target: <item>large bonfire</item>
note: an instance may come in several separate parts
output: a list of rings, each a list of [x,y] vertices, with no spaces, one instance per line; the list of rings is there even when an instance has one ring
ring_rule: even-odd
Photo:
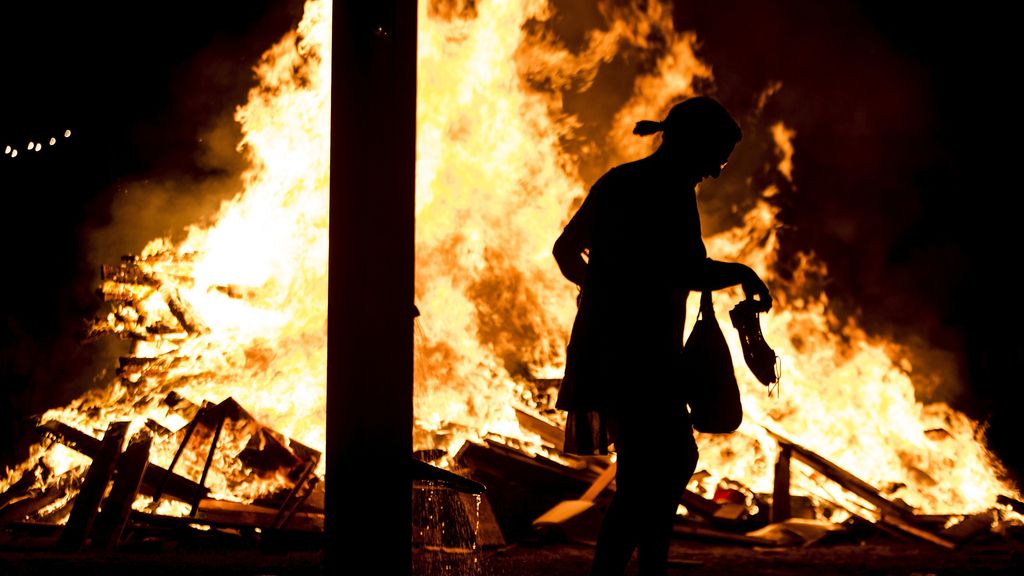
[[[417,329],[414,438],[418,448],[444,448],[453,454],[462,443],[494,434],[545,450],[538,438],[518,427],[514,406],[549,407],[547,381],[561,373],[567,336],[575,310],[575,288],[562,278],[549,253],[553,241],[587,190],[583,167],[596,172],[650,152],[652,143],[628,135],[634,120],[661,117],[673,103],[712,83],[712,71],[694,55],[695,36],[673,30],[669,8],[651,1],[644,10],[600,3],[601,26],[586,33],[579,46],[569,47],[552,32],[553,7],[547,0],[485,1],[463,5],[453,2],[420,2],[416,202],[416,303],[422,313]],[[310,447],[324,451],[329,173],[331,2],[310,1],[300,26],[267,51],[257,67],[259,82],[235,115],[244,136],[239,146],[251,162],[241,191],[222,205],[213,225],[191,227],[182,243],[156,238],[129,264],[146,279],[130,286],[132,307],[117,302],[94,329],[124,335],[141,334],[132,355],[145,360],[72,403],[43,415],[99,436],[111,421],[130,420],[139,428],[148,420],[175,431],[186,423],[166,402],[169,392],[197,404],[234,398],[264,424]],[[737,366],[746,417],[738,433],[698,437],[705,488],[727,477],[757,491],[770,492],[777,446],[765,426],[799,442],[876,485],[900,485],[895,495],[928,513],[965,513],[992,508],[1000,494],[1014,494],[984,446],[978,424],[943,404],[924,404],[916,399],[913,367],[900,358],[898,345],[868,336],[854,321],[831,315],[826,295],[805,290],[805,278],[826,274],[824,266],[806,254],[793,277],[776,278],[777,220],[771,197],[786,191],[769,187],[747,190],[746,211],[732,228],[706,238],[711,257],[748,263],[776,289],[777,307],[763,318],[765,333],[783,359],[784,395],[770,398],[742,364]],[[633,76],[619,106],[605,124],[583,131],[578,118],[567,111],[563,97],[590,88],[603,67],[627,51],[645,59],[644,72]],[[244,428],[227,432],[207,482],[216,497],[246,501],[280,488],[283,477],[255,473],[234,457],[248,444],[252,431]],[[55,443],[40,443],[25,464],[8,472],[0,488],[43,461],[40,483],[88,466],[89,459]],[[786,181],[792,177],[793,133],[780,122],[762,118],[747,129],[775,143],[774,156],[762,159]],[[807,470],[794,472],[793,490],[835,501],[843,499]],[[156,438],[152,462],[168,467],[179,437]],[[196,480],[204,464],[201,456],[185,457],[175,470]],[[722,314],[740,295],[718,298]],[[733,330],[725,330],[734,351],[740,350]]]

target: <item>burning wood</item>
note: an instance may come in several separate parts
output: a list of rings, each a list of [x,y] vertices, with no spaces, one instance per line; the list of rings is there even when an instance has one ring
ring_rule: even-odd
[[[73,552],[80,549],[91,530],[100,504],[112,476],[123,446],[129,422],[115,422],[109,426],[98,451],[95,456],[76,499],[69,519],[58,541],[58,548],[63,551]]]
[[[148,467],[152,437],[144,428],[133,437],[128,447],[119,459],[110,493],[105,502],[102,510],[96,520],[94,543],[95,547],[109,551],[114,549],[118,545],[129,519],[132,505],[138,495],[145,472]]]
[[[312,499],[322,482],[315,472],[321,454],[262,425],[231,398],[217,404],[209,404],[196,410],[192,419],[176,436],[181,440],[168,469],[150,462],[154,428],[161,435],[176,435],[153,421],[135,435],[122,454],[128,422],[111,423],[102,441],[58,421],[47,421],[38,426],[40,433],[92,459],[83,483],[70,505],[70,516],[59,538],[58,548],[68,551],[78,550],[91,540],[93,547],[110,550],[116,548],[128,527],[143,524],[176,522],[169,517],[132,511],[142,497],[149,497],[152,510],[165,497],[191,505],[191,513],[180,524],[190,522],[215,526],[244,526],[283,530],[323,531],[322,495]],[[211,499],[205,481],[212,467],[220,436],[229,433],[247,438],[234,457],[238,463],[257,474],[273,474],[288,481],[287,490],[278,500],[267,500],[257,505]],[[34,491],[36,476],[27,474],[0,497],[0,524],[20,520],[65,496],[70,488],[64,483],[52,483],[43,492]],[[173,469],[201,434],[208,439],[199,481],[195,482],[176,473]],[[104,500],[104,495],[112,480],[114,485]],[[183,404],[183,399],[177,398],[172,403]]]
[[[209,491],[205,488],[201,490],[198,484],[152,463],[146,468],[143,478],[143,494],[154,495],[162,483],[164,495],[174,498],[182,502],[187,502],[197,491],[204,495]],[[67,446],[91,458],[97,458],[102,445],[101,441],[62,423],[54,421],[49,421],[39,426],[38,430],[42,433]]]
[[[772,501],[782,505],[778,515],[773,510],[773,521],[784,520],[783,513],[788,517],[788,497],[789,459],[791,455],[845,488],[878,508],[878,522],[894,527],[923,540],[951,549],[957,545],[949,539],[934,533],[914,520],[915,510],[904,503],[891,501],[880,495],[877,489],[821,456],[769,430],[770,435],[780,443],[780,458],[776,466],[776,492]]]

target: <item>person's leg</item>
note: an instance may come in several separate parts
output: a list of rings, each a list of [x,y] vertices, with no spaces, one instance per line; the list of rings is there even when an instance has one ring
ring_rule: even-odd
[[[638,556],[639,572],[640,576],[662,576],[666,573],[669,548],[676,511],[687,484],[695,469],[697,461],[697,450],[688,419],[684,412],[660,414],[661,418],[651,421],[656,424],[647,428],[651,435],[643,453],[644,459],[650,469],[638,524],[640,528],[638,543]]]
[[[630,443],[622,439],[622,424],[616,419],[613,425],[613,436],[615,441],[617,466],[615,482],[616,490],[602,523],[591,572],[591,576],[622,576],[637,545],[637,529],[638,523],[637,512],[641,507],[637,502],[643,491],[642,478],[637,477],[634,468],[634,460],[630,453]]]

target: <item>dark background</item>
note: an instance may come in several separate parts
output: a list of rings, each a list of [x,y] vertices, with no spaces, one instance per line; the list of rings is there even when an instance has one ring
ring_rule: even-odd
[[[1012,274],[1015,270],[1021,202],[1014,186],[1013,139],[1020,131],[1009,83],[1018,67],[1010,47],[1012,19],[994,1],[940,9],[926,2],[901,2],[895,11],[886,2],[803,2],[772,0],[686,3],[674,11],[678,27],[698,31],[700,57],[714,67],[716,96],[731,109],[745,110],[764,88],[776,80],[784,86],[764,111],[796,129],[795,189],[781,198],[785,251],[813,250],[829,265],[828,293],[842,310],[858,314],[871,332],[911,343],[951,377],[927,393],[989,423],[990,444],[1017,478],[1024,469],[1024,451],[1017,446],[1015,424],[1022,397],[1017,370],[1024,346],[1013,331],[1024,319]],[[87,384],[82,377],[109,363],[111,351],[78,345],[77,330],[101,305],[94,293],[98,263],[115,261],[127,243],[139,248],[147,239],[171,233],[207,215],[234,190],[242,164],[233,147],[237,132],[230,119],[234,106],[244,102],[258,56],[302,17],[297,1],[174,2],[3,8],[0,17],[0,51],[5,79],[0,86],[0,149],[9,144],[20,149],[19,158],[0,157],[4,260],[0,354],[0,463],[15,459],[15,440],[26,436],[26,416],[73,399]],[[42,152],[25,152],[28,141],[42,141]]]

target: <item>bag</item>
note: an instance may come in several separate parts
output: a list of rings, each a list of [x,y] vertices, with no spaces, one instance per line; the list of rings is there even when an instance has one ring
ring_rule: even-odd
[[[729,433],[735,431],[742,422],[742,408],[738,386],[728,345],[716,319],[710,291],[703,291],[701,297],[700,314],[680,355],[680,377],[683,381],[686,400],[690,410],[691,422],[697,431],[709,433]]]

